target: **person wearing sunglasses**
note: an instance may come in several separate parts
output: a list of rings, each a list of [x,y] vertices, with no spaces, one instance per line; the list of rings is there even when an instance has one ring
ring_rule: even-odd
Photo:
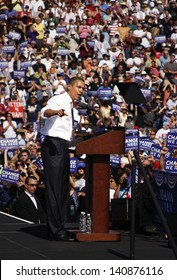
[[[45,223],[46,219],[45,211],[44,210],[42,205],[40,201],[35,194],[38,186],[38,182],[36,178],[32,176],[28,176],[25,181],[25,184],[24,191],[14,202],[14,212],[15,216],[16,216],[23,219],[37,224],[41,223]]]

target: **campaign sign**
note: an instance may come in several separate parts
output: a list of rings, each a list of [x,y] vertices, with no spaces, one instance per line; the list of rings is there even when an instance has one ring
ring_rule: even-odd
[[[163,171],[154,170],[153,173],[153,186],[157,191],[158,197],[157,197],[162,211],[164,214],[171,213],[177,213],[177,174],[167,172]]]
[[[13,53],[15,49],[13,45],[9,45],[7,46],[3,46],[3,51],[6,53]]]
[[[8,148],[13,149],[18,149],[19,147],[19,143],[17,138],[0,138],[0,148],[1,150],[10,149]]]
[[[130,150],[137,150],[139,149],[138,144],[138,137],[136,136],[126,136],[125,141],[125,151],[128,152]]]
[[[127,129],[126,131],[126,135],[130,135],[128,136],[132,135],[133,136],[138,135],[139,132],[138,129]]]
[[[8,62],[6,61],[0,61],[0,68],[2,69],[3,68],[7,68],[8,66]]]
[[[78,160],[77,158],[73,157],[71,158],[70,159],[70,173],[76,173],[77,172]]]
[[[142,88],[140,89],[144,96],[146,100],[146,101],[150,101],[151,99],[151,90],[149,89],[144,89]]]
[[[119,166],[120,162],[120,156],[112,154],[110,156],[110,165],[115,168],[117,168]]]
[[[21,34],[16,32],[10,31],[8,36],[10,39],[19,40],[21,39]]]
[[[93,49],[95,45],[95,41],[91,40],[88,40],[87,43],[90,47],[91,48]]]
[[[170,172],[175,172],[176,174],[177,170],[177,158],[166,158],[165,161],[165,171]]]
[[[58,55],[62,56],[66,55],[69,55],[69,50],[64,48],[58,48]]]
[[[22,118],[24,113],[24,106],[23,102],[17,101],[10,101],[8,104],[8,110],[12,115],[13,118]]]
[[[140,137],[139,142],[139,149],[141,150],[145,150],[149,151],[150,150],[152,145],[153,145],[153,142],[148,138],[150,137]]]
[[[38,160],[37,158],[35,162],[39,167],[41,169],[43,169],[43,163],[42,158],[38,158]]]
[[[14,73],[14,78],[16,79],[20,78],[24,78],[25,76],[25,71],[21,70],[15,70]]]
[[[161,153],[162,147],[158,146],[160,145],[153,144],[151,147],[150,151],[150,155],[153,155],[156,160],[160,160]],[[170,158],[171,156],[171,151],[167,151],[169,152],[165,155],[165,158]]]
[[[2,172],[0,176],[0,180],[3,181],[8,182],[12,184],[15,184],[20,181],[20,172],[16,172],[16,171],[4,168],[3,168]]]
[[[29,42],[27,41],[20,43],[19,47],[21,48],[25,48]]]
[[[116,104],[113,103],[112,106],[112,110],[117,111],[121,110],[120,109],[120,106]]]
[[[177,147],[177,133],[173,133],[169,132],[167,135],[166,141],[166,145],[168,148],[172,148],[176,149]]]
[[[66,32],[66,26],[57,26],[56,28],[56,32],[60,34],[65,34]]]
[[[21,69],[27,69],[28,67],[32,67],[32,61],[28,60],[30,61],[27,61],[21,62],[20,67],[21,65]]]
[[[87,116],[87,109],[78,109],[78,114],[83,116]]]
[[[15,155],[15,151],[14,150],[8,149],[7,154],[9,158],[11,158]]]
[[[159,43],[165,43],[166,41],[166,36],[164,35],[158,35],[160,36],[155,36],[155,39],[154,37],[156,44]]]
[[[5,14],[0,14],[0,21],[4,21],[7,20],[7,15]]]
[[[97,91],[93,91],[89,90],[88,89],[87,94],[90,98],[92,96],[97,97],[98,95]]]
[[[162,122],[166,122],[164,121],[170,122],[170,118],[168,116],[164,115],[162,117]],[[171,129],[170,130],[172,133]]]
[[[170,132],[172,133],[176,133],[177,135],[177,128],[170,128]]]
[[[112,89],[98,89],[98,94],[101,100],[102,99],[107,98],[107,99],[111,99],[111,98],[113,94]]]
[[[153,144],[150,149],[150,155],[153,155],[156,160],[159,160],[160,158],[162,147],[161,147],[158,145]]]

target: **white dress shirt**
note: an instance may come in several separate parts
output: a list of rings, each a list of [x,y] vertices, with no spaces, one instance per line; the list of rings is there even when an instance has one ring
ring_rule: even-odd
[[[73,104],[72,100],[67,92],[65,92],[65,93],[51,97],[44,108],[42,108],[41,113],[41,117],[45,119],[45,124],[43,128],[40,130],[41,134],[48,136],[56,137],[69,141],[73,140],[72,139],[72,112],[71,112]],[[44,117],[44,111],[48,109],[57,110],[64,109],[66,114],[68,115],[60,117],[58,116],[54,116],[47,118]]]
[[[31,194],[25,191],[25,192],[29,197],[32,201],[36,209],[38,209],[36,200],[34,195]]]

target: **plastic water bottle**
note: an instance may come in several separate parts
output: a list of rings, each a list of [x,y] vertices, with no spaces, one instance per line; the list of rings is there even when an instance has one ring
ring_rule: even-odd
[[[86,231],[87,233],[91,233],[91,225],[92,227],[91,214],[89,213],[87,213],[86,220]]]
[[[86,213],[82,211],[80,215],[80,230],[81,232],[85,232],[86,230]]]

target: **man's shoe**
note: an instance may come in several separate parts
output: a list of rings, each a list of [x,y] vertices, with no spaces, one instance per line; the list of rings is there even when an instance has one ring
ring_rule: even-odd
[[[58,241],[63,241],[68,242],[75,241],[75,238],[72,236],[68,234],[57,234],[55,240]]]

